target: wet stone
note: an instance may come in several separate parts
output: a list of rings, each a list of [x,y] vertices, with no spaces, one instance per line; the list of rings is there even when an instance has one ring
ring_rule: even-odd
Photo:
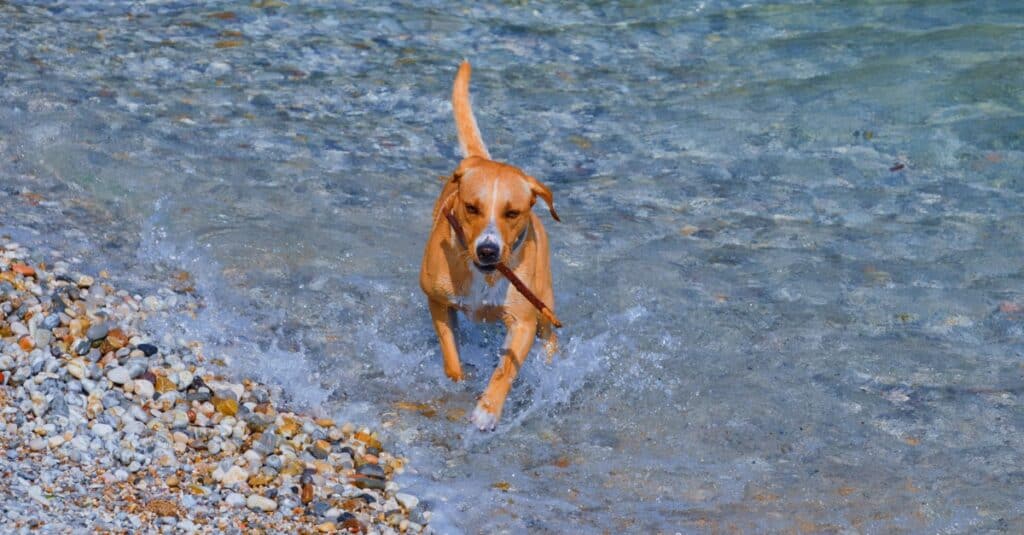
[[[196,401],[201,403],[208,401],[212,399],[212,395],[208,389],[204,388],[193,392],[188,392],[186,395],[186,400],[191,402],[192,401]]]
[[[146,357],[150,357],[157,353],[159,349],[155,345],[147,343],[143,343],[136,346]]]
[[[363,475],[371,477],[380,478],[384,478],[385,474],[384,470],[379,465],[375,464],[364,464],[357,469],[357,473]]]
[[[89,340],[85,339],[81,339],[76,341],[73,345],[73,350],[76,354],[80,355],[84,355],[88,353],[91,347]]]
[[[321,501],[315,501],[308,505],[310,510],[315,516],[324,516],[327,511],[331,509],[331,505],[329,503]]]
[[[41,324],[43,328],[51,330],[60,325],[60,318],[58,314],[50,314],[44,318]]]
[[[126,368],[118,366],[107,371],[106,376],[112,383],[119,385],[123,385],[132,379],[131,373]]]
[[[358,488],[374,490],[385,490],[386,484],[384,480],[376,478],[364,476],[360,476],[352,479],[352,484]]]
[[[99,323],[89,327],[86,334],[90,341],[94,341],[93,342],[104,339],[107,335],[109,331],[109,326],[105,323]]]
[[[272,499],[254,494],[247,497],[246,504],[249,509],[267,512],[275,511],[279,505]]]
[[[318,459],[326,459],[330,453],[330,445],[322,440],[318,440],[308,450],[312,456]]]

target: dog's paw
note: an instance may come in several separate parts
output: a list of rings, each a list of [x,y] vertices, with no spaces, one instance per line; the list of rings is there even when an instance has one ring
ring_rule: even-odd
[[[470,417],[471,422],[481,431],[492,431],[496,428],[499,417],[499,415],[490,412],[480,405],[477,405]]]
[[[456,383],[460,382],[465,378],[461,369],[451,369],[445,368],[445,375],[451,380]]]

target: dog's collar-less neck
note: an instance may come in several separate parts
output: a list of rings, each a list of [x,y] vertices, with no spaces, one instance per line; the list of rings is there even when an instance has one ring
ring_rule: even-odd
[[[513,243],[511,249],[511,253],[516,252],[519,248],[525,241],[526,236],[529,231],[531,227],[531,223],[528,221],[527,225]]]

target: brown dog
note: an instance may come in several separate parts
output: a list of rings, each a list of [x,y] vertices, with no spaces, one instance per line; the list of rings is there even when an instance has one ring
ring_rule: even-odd
[[[475,321],[503,321],[507,328],[503,356],[470,419],[481,430],[493,430],[496,426],[511,385],[531,349],[538,332],[545,341],[549,356],[557,349],[557,339],[552,326],[529,301],[494,269],[502,261],[553,311],[554,307],[548,240],[540,219],[531,210],[538,196],[546,201],[553,219],[557,220],[551,190],[516,167],[492,160],[482,140],[470,105],[468,89],[471,69],[468,62],[463,62],[455,78],[452,101],[459,142],[465,157],[445,184],[434,208],[433,226],[425,249],[420,276],[421,287],[428,297],[430,313],[440,342],[446,376],[459,382],[463,377],[455,335],[457,324],[456,311],[460,310]],[[461,244],[446,216],[450,212],[465,231],[466,245]]]

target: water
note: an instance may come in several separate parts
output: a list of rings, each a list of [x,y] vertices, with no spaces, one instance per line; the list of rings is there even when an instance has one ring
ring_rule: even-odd
[[[31,245],[53,247],[88,269],[108,268],[118,285],[147,289],[177,286],[185,269],[204,306],[172,327],[228,357],[233,374],[258,376],[280,385],[296,405],[385,428],[387,442],[411,457],[416,472],[402,481],[424,499],[440,532],[753,531],[979,532],[1024,529],[1024,380],[1024,210],[1024,4],[1017,2],[716,2],[562,6],[556,3],[327,5],[252,6],[249,2],[17,3],[0,5],[0,178],[2,230]],[[563,354],[550,366],[534,354],[516,384],[498,432],[480,435],[464,419],[495,364],[501,328],[465,327],[466,384],[448,384],[416,277],[433,201],[458,158],[447,98],[455,68],[463,57],[475,62],[472,90],[483,135],[495,157],[514,163],[552,186],[564,224],[543,216],[551,236]]]

